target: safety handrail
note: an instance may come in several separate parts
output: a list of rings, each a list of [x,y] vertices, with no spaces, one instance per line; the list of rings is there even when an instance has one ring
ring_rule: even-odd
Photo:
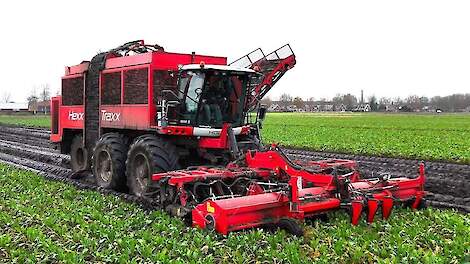
[[[256,62],[266,57],[264,53],[261,48],[257,48],[251,52],[232,62],[228,65],[243,68],[248,68]]]

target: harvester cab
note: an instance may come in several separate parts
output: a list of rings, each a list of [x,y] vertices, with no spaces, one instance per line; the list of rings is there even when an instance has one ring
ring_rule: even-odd
[[[187,125],[197,127],[199,126],[204,127],[221,128],[224,123],[228,123],[235,127],[244,126],[244,120],[247,113],[245,102],[250,78],[254,75],[259,75],[255,71],[250,69],[216,65],[206,65],[202,62],[199,64],[193,64],[185,65],[180,68],[177,88],[177,94],[170,90],[163,91],[163,105],[167,105],[163,109],[163,116],[167,117],[163,124]]]
[[[261,109],[261,116],[258,112],[261,107],[260,101],[282,76],[296,64],[295,56],[289,44],[287,44],[267,55],[259,48],[238,59],[227,65],[207,64],[203,61],[198,64],[179,65],[177,90],[163,90],[162,113],[160,120],[162,125],[187,125],[199,127],[221,128],[223,124],[229,124],[233,127],[239,127],[257,122],[259,117],[264,117],[265,109]],[[253,112],[258,114],[254,117]]]

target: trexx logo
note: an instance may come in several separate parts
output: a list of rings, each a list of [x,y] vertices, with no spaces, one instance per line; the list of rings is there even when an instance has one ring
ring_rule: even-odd
[[[84,113],[82,112],[76,112],[72,110],[70,110],[68,114],[68,119],[72,121],[79,121],[84,119]]]
[[[118,113],[108,112],[105,110],[101,110],[102,114],[101,120],[111,122],[120,121],[120,114],[122,113]]]

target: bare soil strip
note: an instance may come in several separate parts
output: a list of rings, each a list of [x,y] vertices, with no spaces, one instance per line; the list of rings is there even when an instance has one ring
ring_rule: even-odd
[[[136,201],[137,199],[131,195],[96,188],[92,174],[86,174],[78,180],[69,168],[69,156],[57,152],[49,141],[49,131],[45,129],[10,126],[0,126],[0,161],[23,168],[35,171],[50,179],[68,182],[80,188],[93,189],[101,192],[115,194],[127,200]],[[470,165],[428,161],[424,161],[427,175],[425,189],[429,192],[428,201],[431,206],[457,209],[470,214]],[[407,159],[376,157],[358,155],[311,151],[296,149],[284,149],[291,159],[306,160],[327,159],[331,158],[357,160],[362,176],[367,178],[376,177],[381,174],[389,174],[393,177],[413,177],[418,175],[418,164],[423,161]],[[146,201],[138,201],[146,207],[153,207]]]

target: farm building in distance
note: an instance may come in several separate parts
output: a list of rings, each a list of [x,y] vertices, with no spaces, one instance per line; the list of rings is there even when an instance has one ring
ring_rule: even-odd
[[[16,103],[12,102],[8,103],[0,103],[0,113],[17,113],[21,112],[28,113],[28,112],[36,114],[36,113],[40,113],[49,114],[50,112],[50,102],[51,101],[48,100],[44,101],[34,101],[27,103],[28,102]]]
[[[330,100],[325,99],[315,100],[311,98],[304,100],[302,98],[285,95],[284,99],[273,101],[268,98],[261,101],[261,103],[267,106],[269,112],[327,112],[331,111],[338,112],[370,112],[374,111],[385,112],[416,112],[425,113],[448,112],[470,112],[470,94],[455,94],[443,97],[437,96],[431,98],[415,96],[410,96],[404,99],[398,98],[393,99],[385,97],[378,99],[374,96],[369,97],[369,101],[365,101],[362,93],[359,101],[354,95],[350,94],[343,95],[339,94]]]
[[[50,101],[42,101],[37,103],[37,111],[38,113],[42,113],[46,114],[50,113]]]
[[[28,103],[18,103],[11,102],[7,103],[0,103],[0,112],[3,113],[23,112],[28,112]]]
[[[46,101],[31,101],[28,106],[28,110],[31,112],[36,113],[42,113],[46,114],[50,113],[50,101],[48,100],[44,100]]]
[[[304,101],[303,105],[299,106],[294,104],[290,102],[287,105],[286,102],[277,101],[273,101],[270,105],[267,105],[269,112],[328,112],[332,111],[341,112],[350,111],[363,112],[367,112],[371,111],[370,105],[366,103],[366,104],[356,106],[353,108],[349,107],[342,103],[338,104],[334,102],[330,101]]]

